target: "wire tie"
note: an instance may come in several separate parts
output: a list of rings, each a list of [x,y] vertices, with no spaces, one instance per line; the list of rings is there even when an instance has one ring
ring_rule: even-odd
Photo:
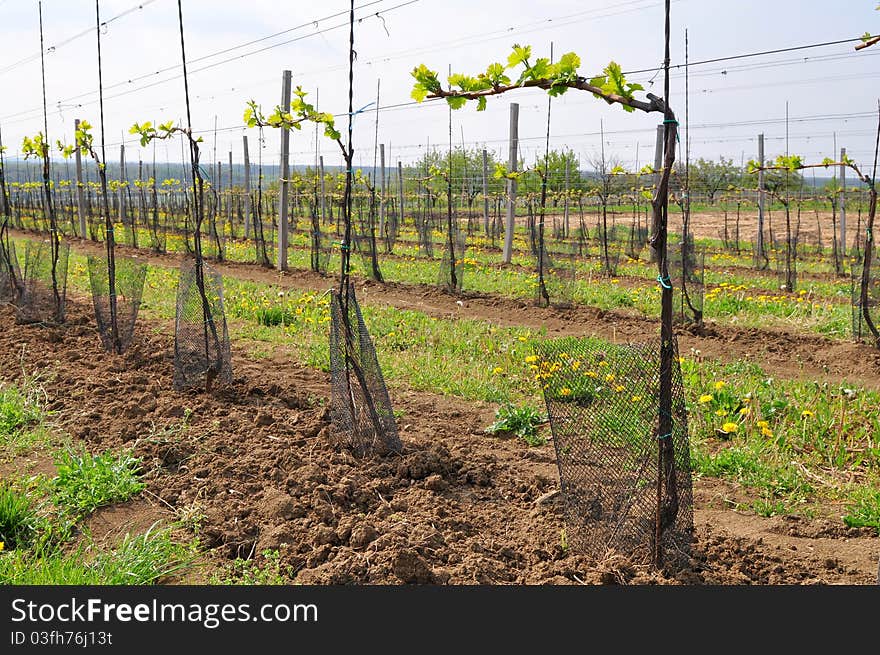
[[[662,275],[658,275],[657,281],[663,288],[668,290],[673,288],[671,284],[671,281],[668,276],[664,278]]]

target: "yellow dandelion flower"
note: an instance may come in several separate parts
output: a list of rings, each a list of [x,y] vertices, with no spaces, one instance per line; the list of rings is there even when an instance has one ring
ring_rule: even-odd
[[[761,420],[757,422],[757,426],[761,428],[768,428],[769,424],[767,420]]]
[[[762,426],[761,431],[762,436],[767,437],[772,437],[773,435],[773,431],[766,426]]]
[[[613,382],[615,379],[615,375],[612,373],[610,373],[605,376],[606,383],[607,382]]]
[[[570,388],[566,387],[564,387],[560,389],[560,394],[563,396],[568,396],[572,393]]]
[[[715,390],[720,390],[724,388],[726,386],[726,382],[722,380],[715,382],[714,385]]]
[[[499,374],[503,372],[503,368],[501,367],[496,367],[492,370],[492,374],[495,375]]]
[[[620,393],[624,391],[625,389],[626,388],[622,385],[616,385],[614,388],[615,392]]]
[[[733,433],[737,432],[738,428],[737,424],[733,422],[727,422],[723,424],[722,429],[725,432],[729,433]]]
[[[606,361],[602,361],[597,365],[600,367],[606,367],[608,366],[608,362]]]
[[[712,401],[714,397],[712,395],[708,394],[703,394],[705,395],[701,395],[699,399],[699,403],[704,404],[708,403]]]
[[[724,417],[728,415],[728,411],[724,409],[719,409],[715,411],[715,414],[720,417]]]
[[[631,402],[636,403],[636,402],[640,402],[642,400],[642,396],[638,395],[633,395],[631,398]]]
[[[579,369],[581,365],[581,361],[579,360],[574,360],[576,361],[572,362],[571,367],[573,371],[577,371]]]
[[[588,371],[586,374],[587,377],[593,378],[597,378],[598,376],[598,374],[594,371]]]
[[[747,416],[750,415],[751,411],[749,407],[744,407],[739,410],[739,414],[743,416]]]
[[[528,363],[533,363],[537,361],[538,357],[535,355],[530,355],[525,358],[525,362]]]
[[[814,412],[808,409],[801,412],[801,419],[805,419],[810,418],[815,416]]]

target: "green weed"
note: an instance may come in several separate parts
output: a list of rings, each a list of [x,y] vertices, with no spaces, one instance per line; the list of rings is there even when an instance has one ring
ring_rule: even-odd
[[[528,405],[517,407],[511,404],[504,404],[496,410],[495,422],[486,428],[486,432],[491,434],[506,433],[513,433],[520,437],[530,446],[540,446],[546,444],[546,440],[536,429],[547,421],[547,417]]]
[[[262,555],[264,562],[262,566],[254,559],[247,559],[237,558],[224,567],[222,571],[214,573],[209,580],[209,584],[220,585],[287,585],[296,573],[289,565],[283,565],[280,560],[280,554],[278,550],[263,550]]]
[[[0,541],[3,545],[2,550],[11,550],[28,546],[34,538],[36,519],[36,513],[27,495],[16,490],[5,484],[0,484]]]
[[[880,490],[873,488],[861,488],[852,494],[850,503],[847,509],[847,513],[843,518],[844,523],[850,527],[868,527],[875,528],[880,536]]]
[[[0,387],[0,438],[8,438],[14,436],[28,426],[36,425],[41,421],[43,416],[35,394],[24,393],[16,386]]]
[[[109,451],[104,453],[93,455],[68,449],[59,454],[56,461],[58,475],[52,482],[54,502],[61,507],[78,515],[84,515],[103,505],[127,500],[142,490],[146,484],[139,481],[137,475],[141,460],[126,453],[115,454]]]

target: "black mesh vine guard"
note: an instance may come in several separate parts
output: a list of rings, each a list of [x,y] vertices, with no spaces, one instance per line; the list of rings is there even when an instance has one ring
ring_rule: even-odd
[[[692,232],[684,235],[680,243],[668,246],[668,257],[669,275],[673,290],[673,315],[675,320],[680,323],[687,324],[702,325],[703,319],[703,304],[705,292],[704,281],[704,253],[695,248]]]
[[[625,249],[625,254],[630,260],[639,261],[642,252],[647,244],[648,232],[647,227],[642,225],[635,219],[627,232],[627,237]]]
[[[377,205],[375,189],[367,183],[368,195],[358,203],[358,211],[357,232],[354,245],[361,256],[366,274],[371,279],[378,282],[384,281],[379,262],[376,219]],[[365,201],[367,205],[367,211],[365,216],[363,211]]]
[[[187,77],[183,22],[182,1],[177,0],[188,128],[179,130],[189,142],[193,187],[194,241],[194,260],[182,262],[178,283],[175,322],[174,373],[174,388],[178,390],[202,385],[209,393],[217,382],[230,383],[232,379],[231,352],[224,307],[222,277],[205,262],[202,250],[201,230],[205,211],[204,182],[199,164],[199,140],[193,137]],[[222,251],[222,245],[214,229],[218,256]]]
[[[5,163],[3,158],[2,133],[0,133],[0,302],[13,302],[17,300],[20,290],[18,264],[13,244],[9,237],[8,229],[12,213],[9,197],[7,191],[5,175]]]
[[[661,358],[657,344],[612,345],[592,338],[566,338],[536,344],[535,377],[541,385],[550,421],[564,501],[568,544],[597,560],[613,550],[641,563],[650,563],[656,548],[656,513],[659,449],[663,440],[670,440],[674,451],[675,489],[678,507],[673,520],[663,526],[660,545],[666,567],[675,570],[688,564],[693,533],[693,518],[689,447],[685,401],[680,368],[676,363],[673,370],[671,433],[657,437],[657,402],[659,394]]]
[[[311,229],[309,233],[310,243],[310,264],[311,270],[322,275],[326,275],[329,263],[331,251],[328,236],[322,232],[316,204],[313,204],[311,210]]]
[[[20,282],[21,276],[13,242],[7,239],[3,234],[0,238],[0,302],[6,302],[15,303],[21,292]]]
[[[113,271],[115,286],[114,294],[115,306],[111,311],[111,298],[108,273],[108,263],[106,257],[88,256],[87,261],[89,279],[98,330],[103,347],[109,352],[121,353],[128,349],[133,339],[137,318],[141,304],[147,269],[147,265],[130,258],[115,258]],[[111,312],[115,313],[116,333],[114,337],[113,317]]]
[[[400,451],[402,447],[399,438],[393,410],[373,343],[365,324],[353,287],[349,286],[345,300],[335,288],[332,294],[331,309],[330,361],[331,367],[331,417],[338,439],[359,454],[374,452]]]
[[[853,339],[858,342],[870,343],[876,340],[868,322],[868,317],[876,322],[877,310],[880,305],[880,279],[875,271],[870,268],[866,271],[864,262],[854,262],[851,269],[852,329]]]
[[[348,138],[347,147],[341,144],[346,164],[346,178],[343,202],[344,237],[341,246],[341,271],[339,288],[332,291],[331,304],[330,356],[331,372],[331,420],[338,439],[349,446],[358,454],[373,452],[400,452],[402,448],[391,403],[377,357],[350,280],[350,259],[352,240],[352,167],[353,155],[352,138],[353,100],[354,26],[354,0],[350,6],[349,90]]]
[[[209,391],[215,382],[231,383],[232,379],[231,349],[224,308],[222,277],[205,262],[186,260],[181,265],[178,287],[175,323],[174,374],[174,389],[179,390],[204,385]]]
[[[463,285],[463,276],[465,268],[466,243],[467,235],[455,222],[452,227],[452,236],[446,239],[447,243],[440,265],[438,277],[438,287],[450,293],[457,293],[462,291]]]
[[[49,241],[26,241],[24,251],[24,264],[21,268],[21,292],[16,305],[16,321],[21,324],[52,323],[62,323],[65,317],[69,246],[66,242],[57,242],[53,245],[51,236]]]

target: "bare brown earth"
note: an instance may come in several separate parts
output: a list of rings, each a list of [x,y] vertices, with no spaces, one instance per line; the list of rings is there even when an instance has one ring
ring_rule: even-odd
[[[392,392],[404,446],[403,454],[357,458],[336,441],[327,413],[328,375],[293,364],[290,354],[279,349],[269,361],[248,358],[245,344],[234,345],[234,383],[210,393],[172,391],[172,341],[169,322],[141,322],[131,352],[119,358],[102,352],[88,304],[74,298],[66,325],[55,328],[15,325],[11,307],[0,307],[0,382],[36,374],[46,393],[53,428],[93,450],[128,447],[142,458],[147,490],[139,500],[97,512],[88,525],[98,538],[110,540],[128,530],[143,530],[159,519],[199,517],[205,565],[183,581],[199,582],[229,558],[259,556],[263,549],[278,548],[300,583],[565,584],[579,583],[796,584],[874,584],[880,541],[872,531],[848,529],[834,522],[757,517],[733,512],[728,501],[742,491],[714,481],[696,480],[696,539],[691,567],[673,578],[649,572],[644,566],[611,554],[601,562],[590,561],[562,547],[562,513],[558,502],[537,502],[559,484],[552,445],[530,449],[521,440],[493,438],[481,430],[492,419],[493,406],[413,391]],[[1,470],[4,476],[25,471],[23,460]]]
[[[822,242],[825,248],[831,248],[831,237],[835,223],[830,210],[820,210],[817,215],[813,209],[802,209],[800,217],[800,241],[805,244],[817,245],[821,229]],[[722,239],[725,231],[725,219],[724,208],[719,203],[716,208],[705,209],[691,212],[691,228],[696,238]],[[740,240],[744,243],[751,243],[757,235],[757,209],[753,204],[742,208],[740,219]],[[784,238],[785,226],[785,211],[779,208],[765,211],[765,237],[772,230],[776,238]],[[858,208],[852,200],[852,204],[847,206],[847,248],[854,247],[856,239],[863,237],[858,229],[859,225]],[[616,221],[618,224],[629,225],[633,222],[632,212],[609,211],[609,223]],[[727,219],[728,239],[735,239],[736,207],[733,203],[728,206]],[[591,211],[585,211],[584,222],[591,230],[597,222],[596,210],[594,206]],[[681,220],[681,213],[671,212],[669,216],[670,230],[679,230]],[[562,221],[562,214],[554,212],[545,216],[545,224],[550,225]],[[796,230],[798,219],[796,206],[791,208],[790,217],[792,230]],[[860,227],[864,228],[868,208],[862,207]],[[578,222],[577,212],[573,211],[570,216],[572,223]],[[528,219],[522,218],[522,225],[526,224]],[[643,213],[642,225],[645,220]]]

